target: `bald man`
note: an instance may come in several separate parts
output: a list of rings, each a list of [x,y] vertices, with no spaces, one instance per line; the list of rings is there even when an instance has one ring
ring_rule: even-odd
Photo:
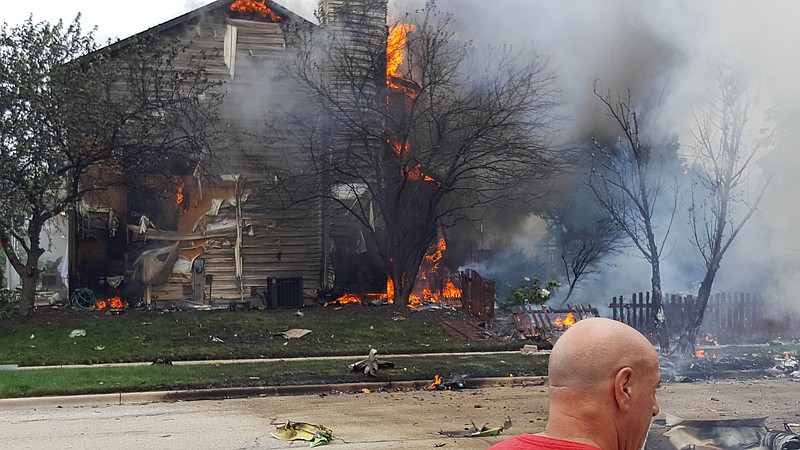
[[[638,450],[643,448],[651,421],[660,412],[655,390],[660,386],[660,375],[657,352],[642,334],[621,322],[603,318],[589,318],[578,322],[567,330],[555,343],[549,359],[549,418],[544,432],[535,435],[524,434],[492,446],[489,450],[569,449],[576,450]]]

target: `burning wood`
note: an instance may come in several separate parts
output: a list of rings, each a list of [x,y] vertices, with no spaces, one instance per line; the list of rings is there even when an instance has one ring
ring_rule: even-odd
[[[106,309],[115,310],[121,310],[126,306],[119,296],[115,296],[107,299],[98,300],[92,308],[96,310],[102,310]]]
[[[266,6],[264,1],[252,0],[236,0],[230,5],[230,10],[239,14],[254,16],[262,18],[267,18],[274,23],[279,23],[282,19],[276,13]]]

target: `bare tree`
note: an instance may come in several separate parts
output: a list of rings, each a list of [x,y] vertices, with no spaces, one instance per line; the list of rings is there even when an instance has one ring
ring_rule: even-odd
[[[406,304],[423,257],[439,232],[466,218],[469,210],[508,197],[527,180],[552,176],[553,161],[549,145],[555,102],[553,79],[541,60],[504,49],[480,53],[467,42],[459,42],[448,17],[439,14],[432,3],[390,27],[392,34],[364,32],[369,24],[351,15],[344,35],[333,33],[308,44],[298,61],[296,72],[318,108],[318,116],[295,115],[293,123],[311,158],[312,175],[320,187],[316,194],[336,203],[362,224],[387,265],[395,289],[394,302]],[[382,22],[377,29],[387,30]],[[367,12],[362,17],[375,17]]]
[[[610,145],[595,140],[595,146],[600,152],[596,159],[598,164],[590,181],[590,185],[599,202],[651,266],[651,284],[656,336],[662,353],[670,353],[670,339],[666,326],[666,319],[662,303],[661,262],[664,247],[667,241],[678,206],[677,183],[670,199],[663,199],[665,178],[663,154],[655,137],[647,135],[642,127],[646,122],[644,115],[633,107],[630,89],[625,96],[612,97],[610,93],[600,94],[595,84],[594,93],[604,105],[609,115],[619,127],[621,134],[617,142]],[[667,217],[665,225],[659,229],[657,221],[657,214]]]
[[[595,272],[605,258],[623,248],[626,244],[627,236],[615,221],[607,215],[607,211],[599,209],[582,198],[571,197],[570,201],[561,201],[553,205],[542,215],[552,232],[557,238],[567,286],[567,293],[561,301],[560,306],[566,305],[574,292],[579,280],[583,279]]]
[[[39,261],[44,251],[40,237],[44,225],[52,217],[72,211],[76,203],[89,194],[101,192],[113,185],[127,182],[151,169],[174,174],[181,170],[192,170],[208,149],[208,143],[215,134],[216,109],[220,98],[207,78],[201,61],[189,61],[181,47],[158,44],[154,41],[123,41],[97,52],[92,33],[83,34],[78,16],[70,25],[34,23],[32,18],[12,29],[5,23],[0,30],[0,192],[0,239],[12,265],[22,279],[20,311],[27,316],[31,313],[40,272]],[[23,250],[18,252],[13,241]]]
[[[694,353],[697,333],[702,323],[714,281],[724,256],[747,221],[753,216],[763,197],[771,177],[759,172],[756,160],[770,148],[774,131],[770,128],[763,128],[754,134],[751,119],[752,95],[747,84],[736,72],[718,67],[714,71],[716,89],[704,108],[696,114],[693,135],[697,143],[697,150],[693,163],[693,171],[695,175],[689,212],[692,233],[691,238],[702,256],[705,269],[705,274],[701,282],[691,320],[680,336],[676,348],[678,354],[686,356]]]

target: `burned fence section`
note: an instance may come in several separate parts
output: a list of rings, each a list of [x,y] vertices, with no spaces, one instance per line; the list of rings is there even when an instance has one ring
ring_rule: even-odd
[[[589,317],[599,317],[598,310],[590,305],[585,306],[581,304],[560,309],[552,309],[544,305],[526,304],[512,307],[512,314],[517,330],[526,337],[546,340],[558,336],[576,322]]]
[[[461,285],[461,309],[475,317],[483,319],[494,319],[495,315],[495,282],[492,280],[486,280],[477,272],[473,270],[459,272],[459,276]]]
[[[718,342],[741,342],[751,340],[769,340],[792,333],[797,324],[797,319],[779,311],[779,307],[765,295],[740,292],[714,293],[709,299],[700,332],[704,336],[711,336]],[[647,336],[653,336],[655,331],[654,320],[655,311],[650,292],[632,294],[627,302],[624,296],[614,297],[609,306],[612,310],[612,318],[632,326]],[[698,301],[694,295],[663,294],[663,304],[668,332],[674,336],[680,334],[695,317]]]

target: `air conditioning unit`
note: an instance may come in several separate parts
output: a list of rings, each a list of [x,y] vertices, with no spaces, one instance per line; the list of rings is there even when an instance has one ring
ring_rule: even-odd
[[[266,292],[266,309],[291,309],[303,307],[303,277],[290,277],[288,278],[268,278]]]

